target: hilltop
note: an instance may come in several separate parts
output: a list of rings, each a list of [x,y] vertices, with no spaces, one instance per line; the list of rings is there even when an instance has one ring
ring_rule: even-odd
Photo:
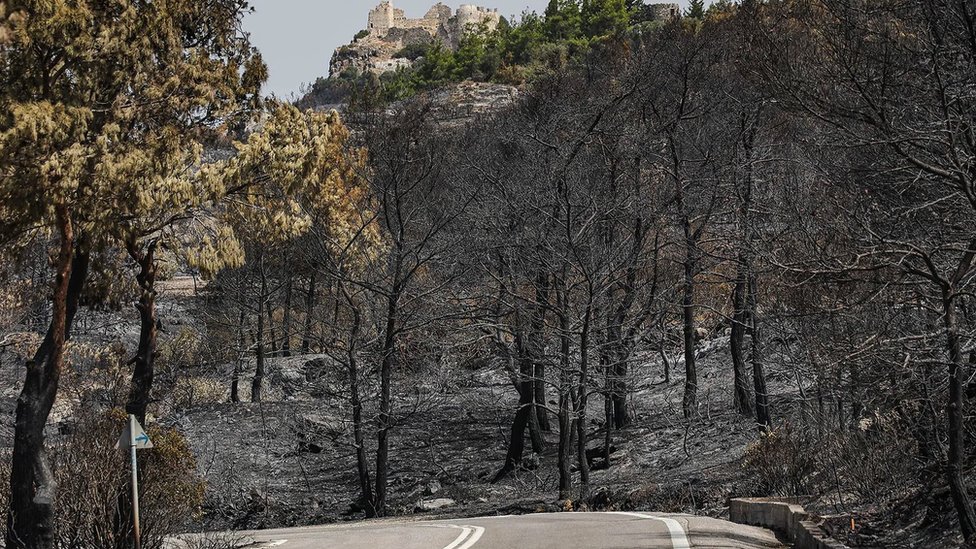
[[[497,28],[502,19],[497,9],[465,4],[454,10],[440,2],[432,6],[423,17],[414,19],[406,17],[404,10],[394,7],[392,0],[385,0],[369,11],[365,29],[358,34],[350,44],[340,47],[334,52],[330,65],[330,76],[337,76],[351,69],[359,73],[366,72],[380,73],[411,65],[412,61],[404,48],[422,46],[440,42],[456,50],[465,31],[477,29],[491,31]]]

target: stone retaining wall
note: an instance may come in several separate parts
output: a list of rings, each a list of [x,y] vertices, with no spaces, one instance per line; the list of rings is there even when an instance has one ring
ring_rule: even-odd
[[[794,544],[794,549],[846,549],[845,545],[827,536],[814,516],[807,512],[796,498],[741,498],[730,501],[730,520],[737,523],[764,527],[775,531],[783,535]]]

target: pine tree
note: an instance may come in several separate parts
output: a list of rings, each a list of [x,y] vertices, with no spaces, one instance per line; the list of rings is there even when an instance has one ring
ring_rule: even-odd
[[[53,548],[55,482],[44,451],[44,428],[57,395],[66,344],[92,259],[105,250],[124,250],[137,264],[141,332],[127,410],[143,417],[152,386],[155,339],[155,280],[159,252],[179,254],[206,273],[243,262],[241,237],[273,242],[295,237],[309,228],[313,214],[331,225],[340,242],[349,218],[362,212],[356,187],[362,154],[347,150],[348,133],[336,113],[302,113],[292,106],[273,104],[262,131],[251,135],[231,161],[201,166],[203,143],[230,137],[261,104],[258,93],[267,71],[259,55],[237,31],[248,4],[243,0],[145,2],[130,0],[90,4],[64,0],[6,2],[12,14],[7,42],[0,52],[0,161],[0,243],[10,242],[34,227],[46,228],[54,242],[50,327],[30,363],[17,407],[6,548]],[[184,223],[205,211],[206,223]]]
[[[202,137],[210,128],[238,126],[233,114],[255,105],[266,71],[260,58],[237,30],[248,5],[242,0],[144,2],[132,0],[90,3],[67,0],[17,0],[4,2],[9,14],[7,43],[0,50],[0,166],[5,167],[0,175],[0,241],[14,239],[30,227],[43,227],[51,234],[56,251],[52,262],[49,329],[26,369],[26,379],[17,403],[6,548],[47,549],[54,546],[55,481],[44,450],[44,428],[58,393],[65,347],[94,252],[102,247],[121,244],[118,239],[126,230],[118,223],[125,214],[139,215],[168,200],[176,204],[207,193],[195,187],[184,176],[200,154]]]
[[[576,0],[551,0],[545,11],[545,30],[547,38],[552,41],[569,40],[579,36],[581,24],[580,6]]]
[[[581,8],[581,24],[584,35],[590,37],[604,36],[627,27],[630,19],[630,12],[626,4],[626,0],[583,0]]]
[[[688,9],[685,14],[686,17],[695,19],[699,20],[703,20],[705,16],[705,11],[704,0],[690,0]]]

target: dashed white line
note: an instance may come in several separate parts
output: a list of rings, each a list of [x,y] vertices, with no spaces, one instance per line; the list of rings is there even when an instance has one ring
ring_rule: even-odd
[[[684,529],[678,521],[671,518],[659,517],[640,513],[620,512],[615,513],[615,514],[653,520],[663,523],[668,529],[671,539],[673,549],[690,549],[690,544]]]

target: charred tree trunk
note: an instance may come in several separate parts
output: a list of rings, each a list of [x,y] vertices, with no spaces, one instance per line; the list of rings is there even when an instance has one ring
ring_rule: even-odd
[[[609,417],[612,418],[612,422],[608,424],[608,428],[622,429],[630,423],[630,415],[627,401],[628,391],[626,379],[628,373],[627,354],[621,330],[616,317],[611,317],[608,322],[607,335],[603,355],[606,372],[606,392],[612,411]]]
[[[155,254],[157,243],[154,241],[149,243],[145,251],[139,250],[137,243],[129,243],[128,250],[130,257],[137,262],[140,270],[136,277],[140,290],[140,297],[136,307],[140,316],[140,334],[137,354],[133,360],[134,365],[126,408],[126,412],[135,416],[141,424],[145,425],[146,412],[151,398],[151,392],[154,379],[154,361],[156,356],[158,321],[156,313],[156,295],[155,284],[157,273]]]
[[[733,311],[730,341],[730,349],[733,366],[734,382],[734,407],[739,414],[746,416],[752,416],[753,412],[748,384],[747,368],[744,349],[746,329],[749,316],[746,310],[746,293],[749,291],[745,273],[743,272],[740,257],[740,265],[733,291]]]
[[[757,311],[758,305],[757,284],[754,271],[754,235],[752,209],[754,185],[754,148],[761,112],[758,108],[753,114],[744,113],[740,120],[744,173],[740,181],[736,181],[735,189],[739,201],[738,210],[739,233],[740,241],[738,246],[736,282],[733,294],[734,310],[730,342],[734,373],[734,400],[737,411],[744,415],[752,415],[744,355],[744,338],[747,331],[751,331],[751,361],[755,398],[755,414],[760,428],[767,429],[771,426],[762,350],[762,335]]]
[[[377,428],[377,448],[375,474],[375,486],[374,509],[378,517],[386,516],[386,502],[388,475],[389,445],[389,436],[392,425],[392,415],[391,388],[393,367],[396,359],[396,337],[395,333],[399,299],[401,289],[397,282],[388,296],[384,333],[384,339],[380,369],[380,393],[379,414]],[[397,279],[399,275],[399,269],[396,269]]]
[[[286,275],[286,282],[284,292],[283,314],[282,325],[282,337],[281,356],[286,357],[291,357],[292,317],[293,277],[289,269]]]
[[[609,336],[603,342],[600,351],[600,364],[604,380],[603,400],[604,408],[604,457],[608,465],[609,463],[610,450],[612,443],[612,434],[614,423],[614,413],[612,395],[612,381],[611,360],[609,356]]]
[[[256,360],[255,374],[251,386],[251,398],[252,402],[260,402],[262,398],[263,381],[265,374],[265,310],[267,306],[266,301],[268,297],[267,286],[267,282],[263,253],[260,259],[260,295],[258,300],[256,336],[255,348]]]
[[[683,413],[685,418],[691,418],[697,409],[697,391],[698,387],[695,349],[696,339],[695,296],[695,245],[693,239],[690,220],[685,216],[682,223],[684,232],[685,246],[682,311],[683,315],[683,331],[685,366],[685,383],[683,403]]]
[[[88,253],[76,245],[73,225],[67,208],[59,207],[56,212],[59,241],[59,250],[54,262],[55,274],[53,288],[51,321],[44,339],[27,366],[24,386],[17,401],[10,482],[11,496],[7,519],[6,547],[13,549],[49,549],[54,547],[54,507],[56,492],[56,483],[44,447],[44,429],[56,398],[63,364],[64,351],[88,272]]]
[[[356,453],[357,471],[362,501],[365,506],[366,516],[371,519],[377,516],[376,505],[370,477],[370,473],[365,443],[364,427],[362,415],[363,409],[360,393],[358,358],[358,342],[361,325],[361,314],[352,297],[339,285],[353,315],[347,354],[347,363],[353,431],[353,440]]]
[[[580,339],[580,375],[575,402],[577,458],[580,475],[580,501],[586,501],[589,497],[590,488],[589,463],[587,459],[587,437],[586,428],[587,416],[589,353],[589,342],[592,307],[588,305],[584,315],[583,324]],[[606,465],[609,466],[609,460],[607,455]],[[591,287],[590,296],[593,293]]]
[[[267,316],[267,330],[268,336],[267,341],[270,347],[270,356],[274,357],[278,355],[278,339],[275,332],[274,324],[274,317],[275,307],[272,303],[272,297],[271,293],[265,293],[266,299],[265,309]],[[262,276],[262,286],[266,288],[265,278]]]
[[[543,439],[537,422],[538,417],[535,411],[534,400],[535,396],[534,383],[535,363],[541,350],[541,334],[545,320],[545,310],[537,304],[533,309],[529,336],[516,333],[516,344],[519,355],[519,369],[516,386],[519,397],[519,403],[512,425],[510,438],[505,463],[493,479],[491,483],[497,483],[520,466],[524,452],[524,439],[526,428],[528,427],[533,451],[540,454],[544,449]],[[541,290],[537,287],[537,299],[541,297]]]
[[[156,355],[158,326],[155,283],[158,269],[155,261],[156,241],[149,242],[144,252],[135,241],[127,243],[127,250],[131,258],[136,262],[140,269],[136,276],[141,295],[136,306],[140,316],[140,334],[137,352],[132,361],[134,365],[126,407],[126,413],[134,415],[141,424],[145,426],[147,409],[150,402],[154,376],[154,363]],[[114,525],[116,545],[117,549],[125,549],[134,543],[134,531],[132,527],[132,501],[131,491],[123,490],[118,494]],[[142,465],[142,473],[145,474],[146,464]]]
[[[317,274],[314,268],[310,275],[308,289],[305,301],[305,315],[303,329],[301,348],[303,354],[310,354],[313,313],[315,305]]]
[[[612,400],[614,427],[621,430],[630,424],[631,420],[628,402],[628,393],[626,379],[628,369],[627,366],[628,362],[624,353],[620,348],[614,354],[614,359],[612,367],[613,373],[613,383]]]
[[[513,420],[508,448],[504,465],[494,477],[491,483],[497,483],[520,466],[524,451],[524,438],[526,427],[528,427],[534,453],[542,453],[544,449],[544,442],[535,409],[536,390],[535,385],[536,364],[541,361],[544,346],[543,333],[545,327],[546,309],[542,304],[548,300],[548,292],[547,288],[548,276],[543,270],[535,274],[534,284],[535,302],[530,308],[530,317],[528,334],[521,328],[516,329],[515,343],[518,354],[518,374],[515,380],[520,402]]]
[[[607,343],[608,351],[612,359],[609,363],[612,373],[612,386],[611,397],[613,408],[614,428],[623,429],[630,424],[631,420],[628,404],[629,386],[628,382],[629,368],[629,358],[633,347],[625,334],[624,326],[631,312],[637,297],[637,278],[641,268],[639,260],[649,229],[641,218],[634,223],[633,240],[627,259],[626,274],[622,281],[618,284],[619,288],[611,288],[609,295],[611,302],[617,300],[616,308],[609,314],[607,332]],[[645,320],[646,315],[642,312],[631,319],[631,331],[636,331]],[[614,245],[615,235],[612,228],[608,228],[605,238],[610,248]],[[657,278],[657,251],[655,251],[654,288],[651,292],[651,300],[656,292]],[[620,294],[619,300],[615,297]]]
[[[239,315],[238,340],[238,357],[234,365],[232,376],[230,392],[230,399],[232,403],[236,403],[240,402],[240,391],[239,387],[242,374],[246,345],[245,323],[246,319],[245,311],[242,304]]]
[[[942,313],[946,339],[948,359],[948,399],[946,408],[949,445],[945,470],[946,479],[964,538],[968,541],[976,540],[976,514],[966,484],[964,476],[966,450],[964,412],[966,369],[958,323],[957,311],[952,287],[947,286],[943,288]]]
[[[541,361],[537,361],[534,367],[534,383],[533,394],[534,392],[533,404],[535,408],[535,413],[537,417],[537,424],[540,430],[546,432],[551,431],[551,427],[547,407],[547,402],[545,376],[545,364]]]
[[[752,333],[751,344],[751,358],[756,404],[756,420],[761,429],[768,430],[772,424],[763,358],[762,335],[762,328],[757,310],[757,282],[754,274],[750,276],[748,305],[750,313]]]
[[[538,414],[532,412],[529,417],[529,438],[533,453],[540,454],[544,451],[545,444],[544,439],[543,430],[539,422]],[[534,402],[535,396],[532,397],[533,402],[531,405],[533,409],[537,408]]]
[[[572,442],[572,430],[573,426],[572,413],[570,358],[571,347],[569,330],[568,307],[564,278],[557,278],[556,297],[558,312],[560,351],[559,392],[559,442],[558,446],[559,498],[564,501],[572,496],[572,477],[570,467],[570,459],[573,453]]]
[[[520,359],[520,372],[518,384],[519,404],[513,420],[505,463],[493,479],[491,483],[497,483],[520,466],[524,452],[524,443],[525,431],[529,424],[530,418],[533,414],[533,392],[530,378],[532,370],[531,359],[523,353]]]
[[[548,415],[545,379],[545,365],[541,358],[545,345],[544,340],[545,310],[542,305],[549,299],[549,292],[547,287],[548,276],[541,270],[537,275],[534,283],[536,304],[534,305],[529,338],[529,349],[534,365],[530,375],[532,379],[533,405],[535,417],[531,421],[533,440],[533,448],[535,452],[541,453],[543,448],[541,431],[550,432],[551,428]]]

